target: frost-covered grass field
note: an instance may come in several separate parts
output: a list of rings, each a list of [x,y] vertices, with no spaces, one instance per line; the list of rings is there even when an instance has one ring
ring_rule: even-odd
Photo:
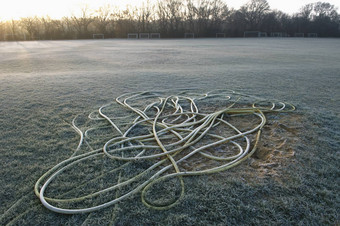
[[[216,225],[265,224],[336,225],[340,223],[339,173],[340,107],[340,39],[262,39],[206,39],[184,40],[132,40],[0,42],[0,163],[0,225],[101,225],[105,224],[120,225]],[[35,195],[33,189],[36,180],[51,167],[71,156],[79,141],[79,136],[70,125],[74,116],[94,111],[123,93],[137,91],[167,89],[194,89],[198,90],[229,89],[263,98],[292,102],[298,109],[293,113],[268,116],[269,125],[265,128],[258,154],[236,167],[224,172],[210,175],[185,178],[186,193],[178,205],[168,210],[158,211],[144,206],[140,200],[140,195],[136,195],[113,206],[93,213],[73,215],[65,215],[54,213],[46,209]],[[261,154],[264,150],[275,151],[275,140],[285,141],[286,149],[281,145],[276,151],[292,153],[283,158],[277,158],[273,164],[265,165],[267,159]]]

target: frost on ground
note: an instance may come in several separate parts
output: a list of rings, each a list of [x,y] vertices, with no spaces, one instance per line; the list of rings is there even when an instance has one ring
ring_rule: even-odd
[[[132,40],[5,42],[0,42],[0,126],[1,132],[0,147],[2,168],[0,182],[2,189],[0,193],[0,224],[28,225],[57,224],[88,225],[112,223],[118,225],[134,224],[147,225],[160,223],[176,225],[191,224],[200,225],[215,224],[329,224],[333,225],[339,223],[338,177],[339,173],[339,100],[340,42],[336,39],[269,39],[217,39],[175,40]],[[57,163],[69,157],[77,146],[78,136],[69,125],[75,116],[96,108],[111,101],[122,93],[146,90],[161,90],[183,88],[210,90],[226,88],[264,98],[291,102],[298,107],[296,113],[268,117],[268,125],[264,127],[260,147],[252,159],[229,171],[211,176],[189,178],[185,181],[188,192],[178,206],[166,211],[156,212],[147,208],[140,203],[140,197],[132,198],[123,203],[96,213],[71,216],[54,214],[46,210],[34,196],[32,189],[37,178]]]

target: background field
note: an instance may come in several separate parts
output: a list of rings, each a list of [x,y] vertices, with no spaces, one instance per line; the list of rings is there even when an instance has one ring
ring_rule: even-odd
[[[91,225],[101,223],[118,225],[135,224],[169,224],[186,225],[272,223],[328,224],[333,225],[339,223],[339,193],[340,107],[340,43],[339,39],[207,39],[185,40],[133,40],[0,42],[0,150],[1,172],[0,185],[0,224],[28,225],[45,224]],[[297,106],[297,110],[289,122],[289,115],[283,115],[287,125],[297,131],[291,137],[297,138],[291,147],[296,154],[277,169],[277,177],[269,174],[260,177],[255,172],[249,180],[249,172],[252,159],[227,172],[209,176],[186,178],[187,193],[178,206],[166,211],[150,210],[142,204],[138,195],[117,205],[95,213],[70,216],[52,213],[43,207],[35,196],[33,190],[34,183],[44,172],[59,162],[69,157],[77,146],[78,136],[69,125],[76,114],[94,111],[122,93],[145,90],[159,90],[176,88],[192,88],[200,90],[230,89],[264,98],[288,101]],[[279,120],[280,114],[269,120]]]

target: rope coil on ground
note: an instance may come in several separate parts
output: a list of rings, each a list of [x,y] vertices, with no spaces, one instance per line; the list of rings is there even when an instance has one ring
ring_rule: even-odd
[[[247,101],[253,97],[227,90],[218,90],[202,94],[183,90],[174,95],[161,92],[141,92],[124,94],[116,98],[116,103],[122,106],[130,112],[120,117],[113,117],[104,112],[111,107],[112,103],[100,107],[97,114],[91,112],[87,118],[92,121],[105,122],[106,124],[101,126],[88,128],[84,132],[76,126],[76,117],[72,122],[72,126],[80,136],[79,144],[72,156],[56,165],[39,178],[35,185],[34,191],[44,206],[55,212],[67,214],[73,214],[91,212],[113,205],[137,193],[141,193],[142,202],[148,207],[160,210],[170,208],[177,204],[185,193],[185,186],[183,177],[196,175],[209,174],[225,170],[235,166],[251,156],[256,150],[261,134],[261,130],[266,122],[265,112],[287,112],[295,110],[294,106],[288,103],[278,102],[269,102],[256,98],[252,104]],[[118,182],[105,188],[76,197],[67,198],[62,194],[55,198],[45,197],[46,190],[52,182],[77,165],[98,157],[107,158],[114,162],[123,162],[120,166],[110,171],[110,173],[120,172]],[[152,188],[163,181],[176,179],[180,186],[178,194],[174,200],[158,203],[147,198],[148,193]],[[94,148],[91,144],[91,135],[95,130],[112,128],[116,133],[110,134],[112,138],[103,143],[101,148]],[[61,207],[64,202],[71,206],[84,201],[90,202],[94,198],[119,190],[125,191],[121,195],[102,203],[94,203],[90,206],[80,207]],[[142,162],[149,163],[142,171],[124,180],[121,177],[120,170],[128,168],[133,164],[137,165]],[[251,115],[257,123],[246,129],[237,127],[231,122],[235,117],[246,118]],[[203,160],[211,161],[215,163],[204,168],[195,167],[195,162]],[[95,181],[105,176],[99,176],[90,181]],[[89,151],[79,152],[87,147]],[[85,181],[83,187],[90,183]],[[222,145],[230,145],[227,149]],[[119,126],[116,121],[122,121]],[[218,102],[223,104],[217,106]],[[75,189],[80,189],[78,185]]]

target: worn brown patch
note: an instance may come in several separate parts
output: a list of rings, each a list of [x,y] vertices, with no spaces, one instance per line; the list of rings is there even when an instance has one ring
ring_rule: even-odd
[[[295,145],[299,140],[299,135],[303,129],[303,116],[294,112],[290,113],[269,113],[265,125],[262,129],[261,137],[255,153],[247,160],[229,170],[221,171],[219,175],[238,178],[252,183],[270,177],[281,183],[281,177],[284,171],[283,168],[295,159]],[[189,159],[179,164],[181,171],[194,171],[208,169],[221,165],[224,161],[217,161],[211,160],[199,154],[196,154]],[[234,126],[243,131],[253,128],[260,122],[259,118],[253,115],[246,115],[228,118],[228,122],[231,122]],[[227,144],[206,150],[203,152],[218,156],[229,155],[237,152],[237,148],[231,144]],[[211,132],[217,134],[231,136],[234,131],[226,130],[222,125],[213,129]],[[255,134],[247,135],[251,141],[251,150],[254,144]],[[238,139],[241,145],[246,145],[242,139]],[[276,114],[277,117],[270,117],[270,114]],[[219,180],[218,176],[211,177]]]
[[[281,114],[277,120],[268,120],[266,125],[262,128],[262,134],[260,142],[256,151],[249,161],[249,165],[253,170],[247,174],[246,178],[250,181],[254,179],[262,179],[268,177],[273,177],[276,181],[281,182],[282,170],[288,163],[294,161],[296,151],[294,148],[295,144],[299,141],[299,135],[303,129],[302,118],[304,116],[294,113],[288,114]]]

